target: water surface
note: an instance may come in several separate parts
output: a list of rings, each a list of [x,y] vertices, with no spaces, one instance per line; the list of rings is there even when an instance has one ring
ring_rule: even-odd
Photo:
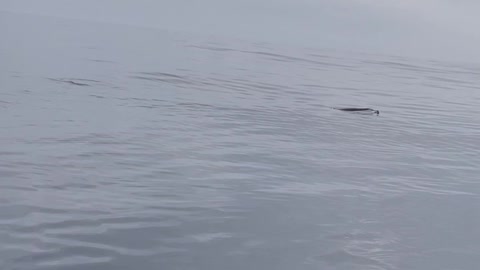
[[[1,13],[0,25],[0,215],[0,269],[300,269],[419,269],[476,269],[480,262],[480,186],[478,182],[480,157],[480,118],[479,65],[463,64],[378,55],[283,47],[270,44],[241,42],[232,39],[172,33],[166,31]],[[330,109],[342,106],[372,107],[381,111],[380,116],[349,113]]]

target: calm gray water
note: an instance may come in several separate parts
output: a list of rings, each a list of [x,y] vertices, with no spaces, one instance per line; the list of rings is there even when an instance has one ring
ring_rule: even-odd
[[[242,42],[230,39],[177,34],[156,30],[0,13],[0,270],[58,269],[183,269],[310,269],[369,270],[389,269],[430,270],[477,269],[480,264],[480,144],[480,66],[386,56],[308,49],[295,49],[266,44]],[[380,109],[380,116],[354,114],[329,109],[335,106],[359,106]]]

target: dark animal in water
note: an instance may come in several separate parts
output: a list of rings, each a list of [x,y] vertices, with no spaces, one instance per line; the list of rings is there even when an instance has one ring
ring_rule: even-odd
[[[343,111],[352,112],[370,112],[379,115],[379,110],[375,110],[370,108],[333,108],[335,109]]]

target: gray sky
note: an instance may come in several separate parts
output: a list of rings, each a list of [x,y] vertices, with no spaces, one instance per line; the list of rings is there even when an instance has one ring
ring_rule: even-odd
[[[53,0],[0,0],[0,10],[14,11],[92,20],[152,26],[164,29],[177,30],[221,35],[260,41],[288,43],[306,47],[335,48],[373,52],[432,57],[480,62],[480,31],[476,30],[480,27],[480,1],[468,0],[235,0]]]

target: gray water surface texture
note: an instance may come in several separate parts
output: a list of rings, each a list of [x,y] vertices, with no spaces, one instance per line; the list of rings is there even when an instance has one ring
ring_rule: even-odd
[[[383,269],[435,270],[477,269],[480,262],[479,164],[480,102],[478,66],[384,56],[277,47],[273,45],[241,43],[233,40],[183,35],[147,29],[5,14],[0,19],[0,225],[0,268],[8,270],[53,269],[330,269],[348,270]],[[372,107],[381,111],[380,116],[354,114],[329,109],[340,106]]]

